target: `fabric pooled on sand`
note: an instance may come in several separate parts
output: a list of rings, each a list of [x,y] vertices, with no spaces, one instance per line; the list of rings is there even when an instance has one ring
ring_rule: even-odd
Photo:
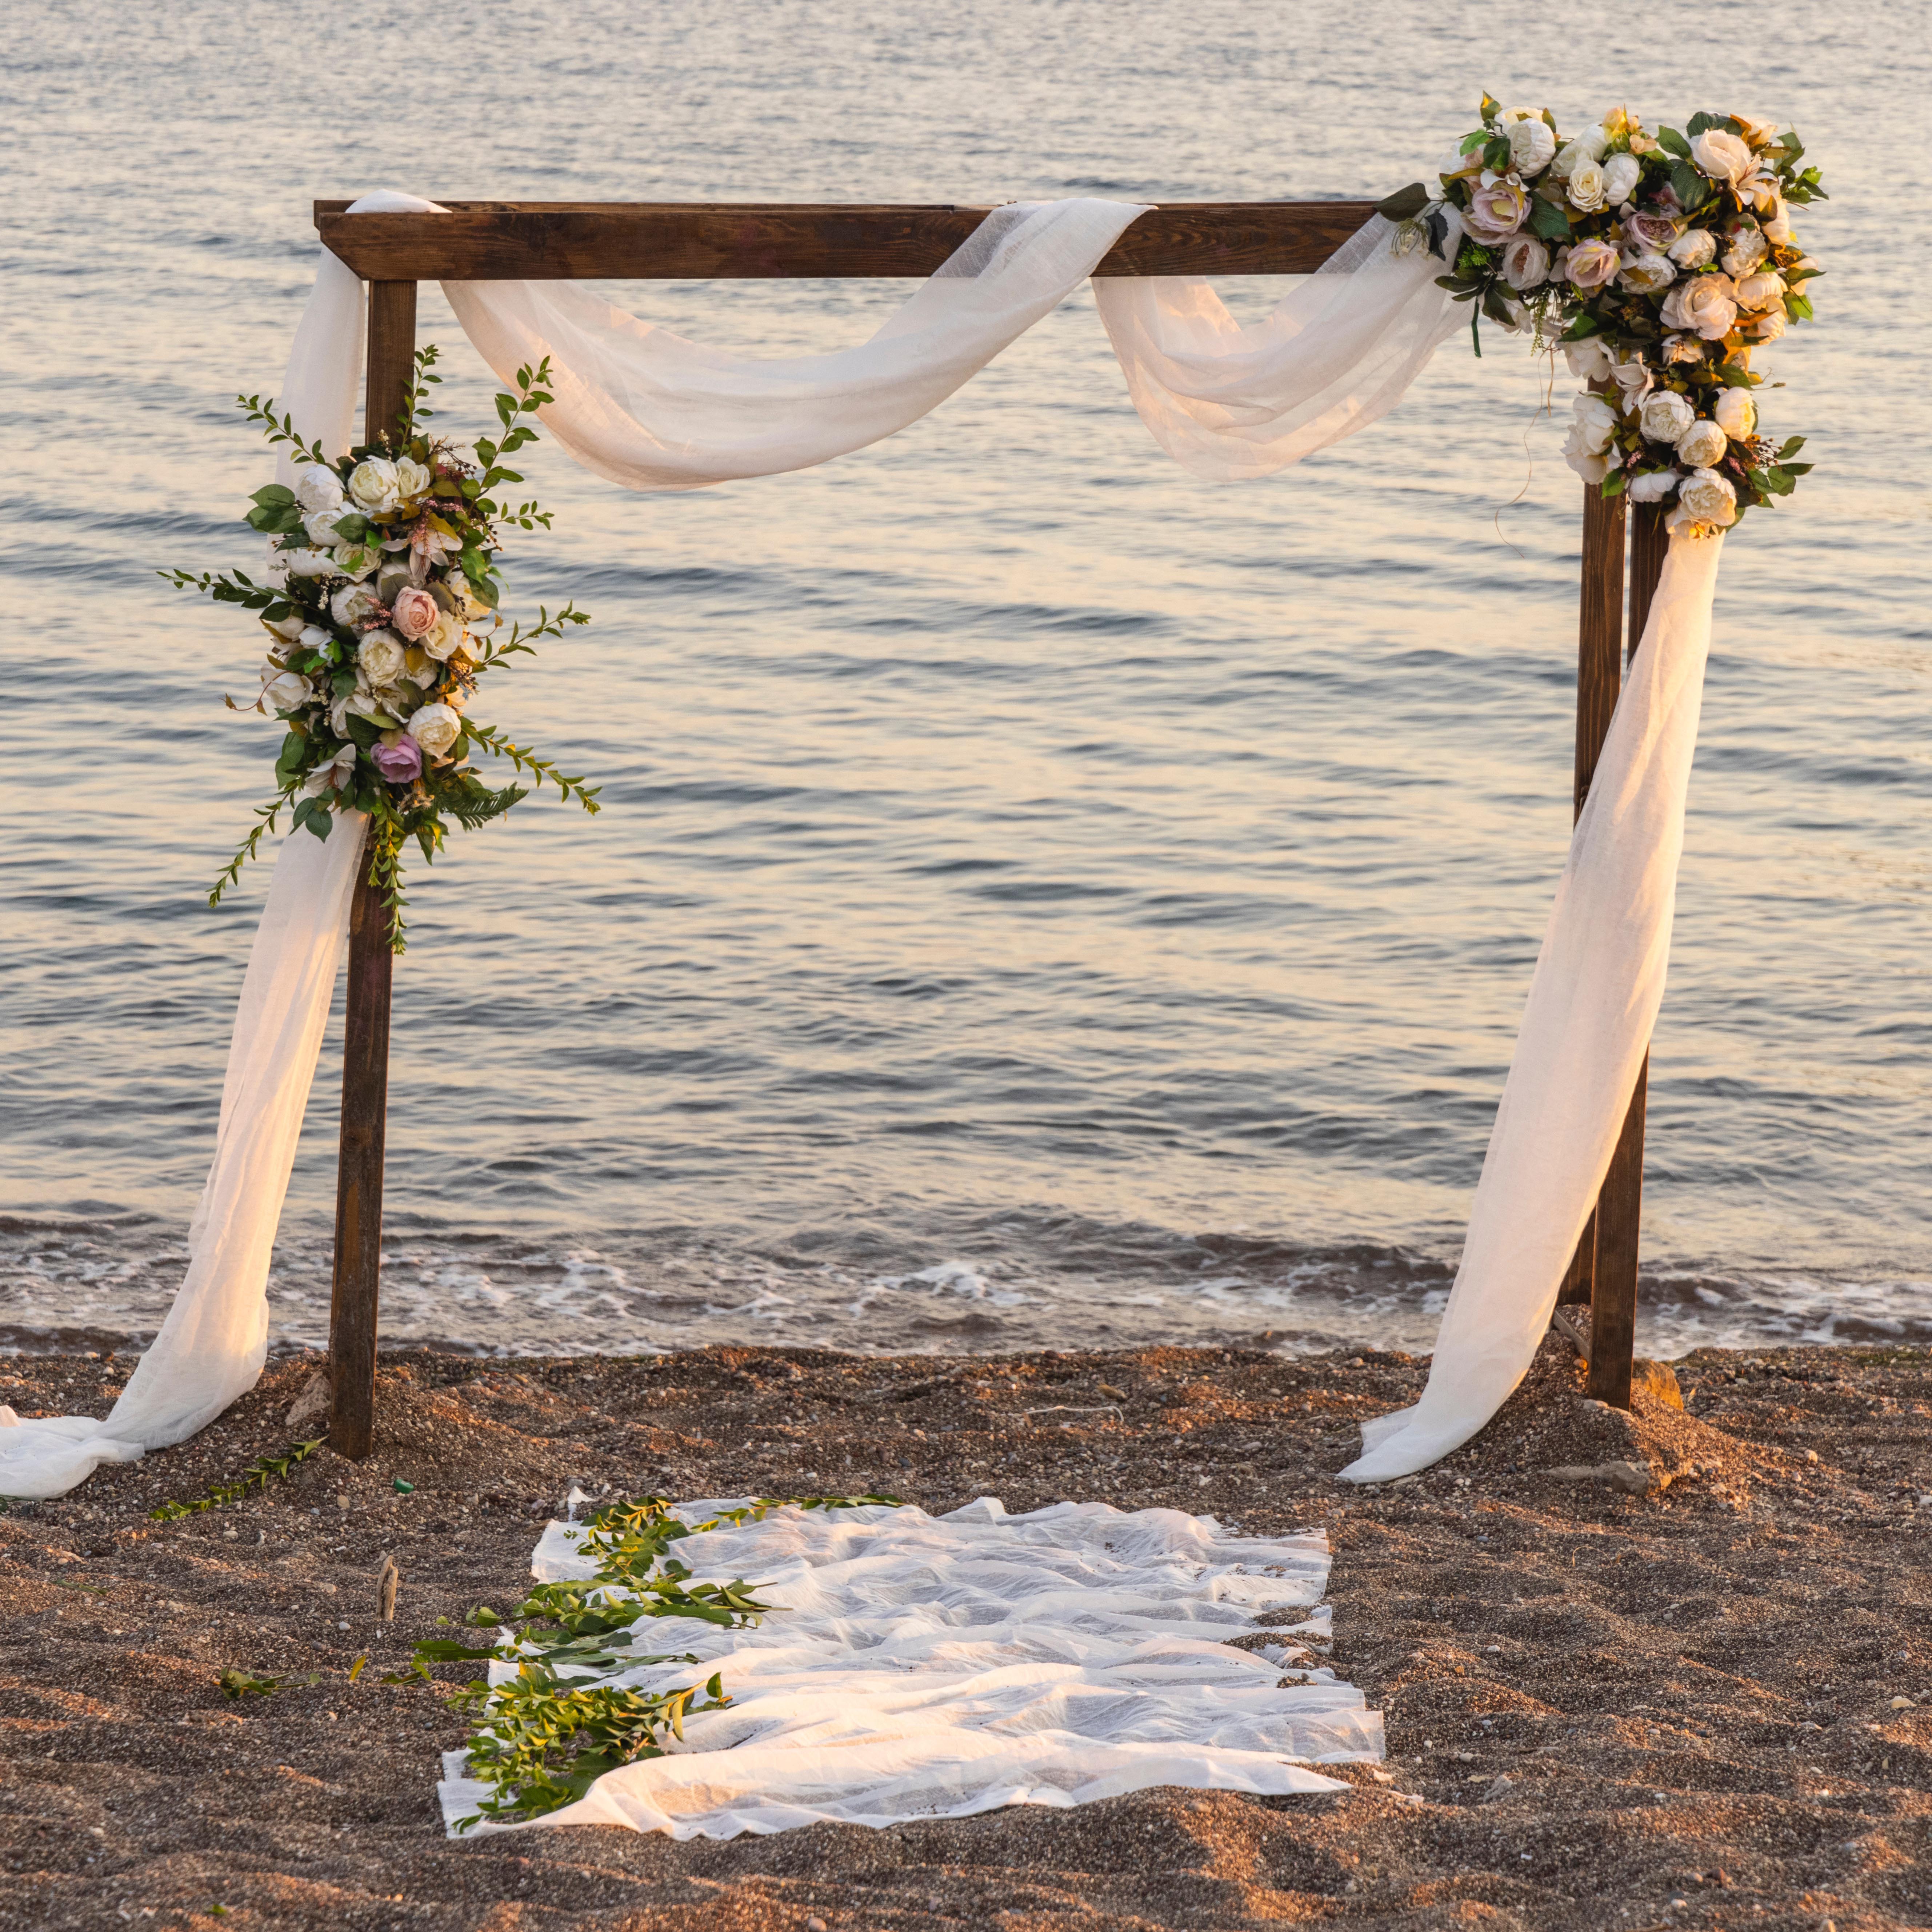
[[[987,1497],[937,1519],[914,1506],[776,1510],[760,1521],[703,1532],[675,1546],[699,1582],[746,1579],[776,1610],[758,1625],[731,1630],[689,1618],[652,1618],[638,1627],[638,1653],[694,1652],[701,1661],[586,1673],[581,1680],[661,1691],[721,1675],[730,1706],[687,1719],[682,1744],[605,1774],[583,1798],[536,1822],[547,1825],[610,1823],[686,1838],[770,1832],[826,1820],[877,1826],[1028,1803],[1064,1808],[1158,1785],[1279,1794],[1345,1789],[1315,1766],[1382,1759],[1382,1722],[1356,1690],[1317,1664],[1308,1646],[1327,1639],[1328,1540],[1320,1530],[1275,1539],[1238,1536],[1210,1517],[1065,1502],[1016,1516]],[[553,1522],[532,1561],[538,1581],[587,1580],[595,1565],[575,1550],[581,1528]],[[450,1753],[440,1799],[452,1833],[486,1792]],[[682,1520],[699,1522],[732,1504],[712,1500],[679,1506]]]

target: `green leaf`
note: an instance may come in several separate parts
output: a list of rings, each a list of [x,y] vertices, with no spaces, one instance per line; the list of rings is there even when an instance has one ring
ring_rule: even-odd
[[[1670,170],[1671,185],[1680,205],[1686,212],[1694,211],[1707,197],[1708,191],[1702,178],[1688,161],[1678,161]]]
[[[1802,436],[1795,436],[1788,439],[1777,452],[1777,460],[1782,463],[1804,446],[1807,439]]]
[[[1686,160],[1690,158],[1691,153],[1690,143],[1683,134],[1671,127],[1659,127],[1656,136],[1660,146],[1670,154]]]
[[[1815,466],[1812,463],[1805,462],[1786,464],[1783,466],[1788,474],[1796,476],[1810,473]]]
[[[252,493],[250,500],[259,506],[268,506],[293,505],[296,500],[292,490],[286,486],[279,484],[270,484]]]
[[[1622,494],[1626,488],[1628,479],[1625,471],[1620,469],[1608,474],[1600,484],[1600,494],[1602,498],[1607,500]]]
[[[1567,242],[1571,231],[1568,215],[1562,206],[1539,197],[1532,200],[1529,224],[1533,232],[1544,239]]]
[[[1482,98],[1479,113],[1486,127],[1493,125],[1498,115],[1502,111],[1501,104],[1485,92]]]
[[[1795,321],[1814,319],[1815,313],[1813,305],[1808,298],[1801,292],[1794,291],[1787,293],[1784,298],[1784,305],[1787,317]]]
[[[1488,142],[1483,151],[1485,166],[1493,172],[1502,172],[1508,170],[1512,158],[1510,143],[1507,138],[1498,136]]]
[[[1477,148],[1485,146],[1490,136],[1486,129],[1478,129],[1464,136],[1460,145],[1458,152],[1462,155],[1466,156]]]
[[[1686,133],[1692,139],[1708,130],[1712,127],[1719,124],[1720,118],[1703,111],[1700,111],[1691,117],[1687,125]]]

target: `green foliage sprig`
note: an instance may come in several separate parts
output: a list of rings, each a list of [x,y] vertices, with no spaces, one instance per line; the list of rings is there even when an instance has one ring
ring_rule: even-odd
[[[202,1496],[189,1500],[165,1502],[148,1512],[151,1520],[168,1522],[243,1500],[251,1490],[266,1490],[271,1480],[285,1480],[294,1468],[314,1454],[326,1438],[316,1438],[295,1444],[280,1455],[265,1456],[249,1465],[239,1476],[211,1487]]]

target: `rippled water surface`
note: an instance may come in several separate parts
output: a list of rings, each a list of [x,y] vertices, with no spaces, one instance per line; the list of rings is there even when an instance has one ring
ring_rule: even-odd
[[[1579,498],[1527,355],[1453,340],[1393,418],[1292,472],[1242,486],[1190,479],[1139,428],[1084,292],[908,434],[818,471],[669,499],[625,496],[544,449],[530,466],[557,530],[518,547],[513,598],[586,603],[593,628],[490,691],[488,714],[607,782],[602,817],[530,805],[422,874],[394,1014],[386,1330],[482,1348],[621,1348],[747,1337],[864,1348],[990,1348],[1265,1334],[1426,1344],[1449,1277],[1568,826]],[[1622,98],[1656,118],[1727,104],[1798,122],[1835,193],[1802,231],[1828,265],[1821,318],[1775,356],[1770,426],[1812,438],[1802,494],[1727,546],[1667,999],[1652,1058],[1643,1341],[1932,1334],[1928,1192],[1926,405],[1919,171],[1928,46],[1918,6],[1447,9],[1198,4],[515,6],[424,15],[170,2],[116,10],[18,0],[5,17],[0,590],[4,672],[0,1340],[151,1333],[179,1275],[187,1221],[212,1148],[227,1033],[266,874],[217,913],[202,898],[268,780],[274,730],[220,706],[260,657],[247,622],[166,592],[155,567],[250,563],[236,508],[266,472],[230,396],[276,386],[316,256],[308,201],[390,184],[434,195],[565,199],[1231,198],[1382,193],[1415,177],[1463,127],[1484,86],[1580,123]],[[683,332],[752,352],[832,346],[871,332],[904,284],[630,285],[614,298]],[[316,1339],[326,1326],[338,1036],[331,1035],[272,1284],[279,1339]],[[446,422],[480,427],[490,385],[433,290],[422,329],[446,347]]]

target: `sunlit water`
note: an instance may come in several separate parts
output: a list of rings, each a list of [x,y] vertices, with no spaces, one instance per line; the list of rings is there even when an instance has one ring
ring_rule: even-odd
[[[671,499],[625,496],[544,450],[531,465],[557,530],[518,549],[513,597],[587,604],[594,628],[490,692],[485,712],[606,782],[602,816],[530,805],[416,878],[412,946],[398,975],[385,1333],[490,1348],[626,1349],[722,1339],[935,1349],[1254,1336],[1426,1344],[1448,1280],[1568,827],[1580,485],[1558,461],[1542,374],[1516,344],[1450,342],[1394,418],[1294,472],[1244,486],[1190,480],[1140,428],[1084,291],[932,418],[890,443],[814,472]],[[268,782],[274,730],[220,707],[260,656],[248,622],[164,590],[156,566],[248,565],[259,550],[236,516],[265,460],[228,398],[276,385],[316,256],[308,200],[392,184],[433,194],[556,199],[1222,198],[1382,193],[1414,178],[1463,127],[1481,90],[1546,102],[1571,126],[1624,98],[1654,118],[1726,102],[1799,122],[1836,196],[1802,231],[1828,264],[1820,322],[1777,352],[1769,426],[1809,434],[1817,474],[1727,546],[1668,994],[1652,1066],[1642,1346],[1668,1354],[1702,1340],[1932,1336],[1926,1165],[1928,770],[1922,11],[1915,7],[1442,10],[1138,4],[502,8],[362,16],[269,5],[16,4],[4,18],[4,1028],[0,1340],[151,1333],[180,1274],[187,1220],[212,1148],[227,1031],[266,874],[216,914],[202,896]],[[904,284],[632,285],[615,298],[690,334],[752,352],[834,346],[871,332]],[[331,1036],[272,1284],[278,1340],[315,1340],[326,1327],[337,1045]],[[430,289],[422,328],[447,348],[446,422],[484,422],[488,378]]]

